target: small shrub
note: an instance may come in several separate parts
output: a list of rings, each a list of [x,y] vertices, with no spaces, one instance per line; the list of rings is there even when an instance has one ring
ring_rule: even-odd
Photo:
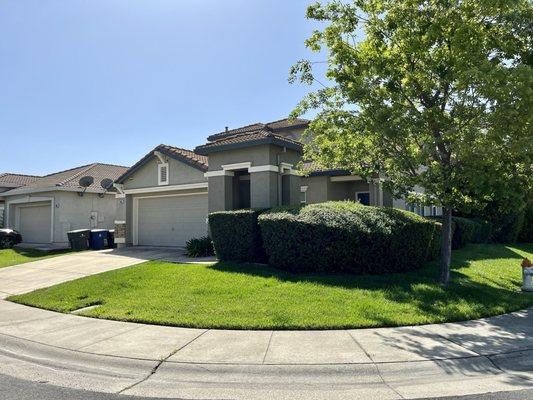
[[[207,236],[199,238],[194,238],[187,241],[186,246],[186,255],[189,257],[206,257],[214,255],[214,250],[212,240]]]
[[[257,220],[261,210],[235,210],[233,211],[226,211],[216,212],[209,214],[209,226],[211,237],[213,241],[215,252],[218,258],[223,261],[256,262],[264,262],[266,258],[262,245],[262,239]]]
[[[364,206],[353,202],[330,202],[310,205],[293,212],[273,210],[260,215],[258,220],[270,265],[293,272],[348,272],[360,274],[379,274],[395,272],[402,272],[419,268],[428,260],[438,255],[440,248],[440,224],[425,219],[409,212],[389,208]]]

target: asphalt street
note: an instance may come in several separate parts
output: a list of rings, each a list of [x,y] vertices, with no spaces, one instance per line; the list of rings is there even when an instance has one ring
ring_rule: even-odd
[[[3,400],[142,400],[140,399],[162,400],[161,398],[128,396],[113,394],[70,389],[47,384],[27,381],[0,374],[0,399]],[[533,390],[519,390],[521,391],[502,392],[477,395],[450,397],[438,398],[441,400],[533,400]]]

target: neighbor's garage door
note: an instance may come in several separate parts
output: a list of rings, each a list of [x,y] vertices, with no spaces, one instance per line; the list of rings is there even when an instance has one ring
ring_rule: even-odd
[[[23,242],[30,243],[47,243],[51,242],[51,207],[48,203],[47,205],[25,206],[19,206],[19,230],[22,236]]]
[[[208,211],[207,198],[207,194],[200,195],[174,196],[165,197],[143,198],[138,200],[138,245],[167,246],[185,246],[187,240],[204,236],[207,234],[207,228],[206,219]]]

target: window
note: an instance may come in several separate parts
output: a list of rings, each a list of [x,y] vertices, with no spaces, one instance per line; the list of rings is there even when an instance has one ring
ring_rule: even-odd
[[[368,192],[356,192],[356,201],[364,205],[370,205],[370,193]]]
[[[169,181],[168,170],[168,163],[162,163],[158,164],[158,184],[161,185],[168,185]]]
[[[306,204],[307,202],[307,198],[306,194],[308,186],[302,186],[300,189],[300,204]]]

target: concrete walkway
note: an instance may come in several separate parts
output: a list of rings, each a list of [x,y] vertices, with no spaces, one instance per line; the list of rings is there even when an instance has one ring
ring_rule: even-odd
[[[94,319],[45,311],[0,300],[0,373],[35,381],[42,381],[61,386],[143,396],[198,399],[392,399],[458,395],[533,388],[533,309],[488,319],[458,323],[399,328],[322,331],[238,331],[174,328]],[[130,251],[119,254],[100,253],[94,255],[97,264],[87,264],[83,274],[92,266],[95,274],[111,263],[102,259],[116,257],[121,259],[107,269],[117,268],[144,260]],[[0,269],[1,290],[10,293],[23,290],[20,277],[13,287],[5,283]],[[57,257],[55,266],[63,265],[64,259],[81,255]],[[153,253],[150,257],[167,258],[169,254]],[[67,274],[82,274],[78,271],[63,270]],[[35,281],[35,285],[44,285],[43,278]],[[30,270],[39,272],[39,267],[29,266]]]

